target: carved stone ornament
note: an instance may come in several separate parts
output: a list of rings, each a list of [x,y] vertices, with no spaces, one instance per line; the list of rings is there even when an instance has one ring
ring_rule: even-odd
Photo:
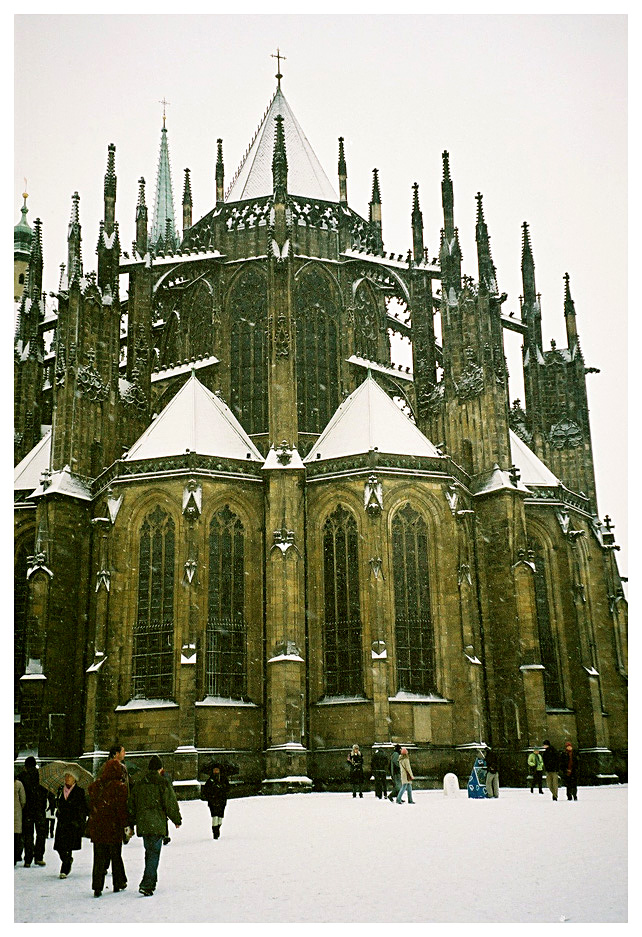
[[[366,482],[364,486],[364,507],[369,516],[376,517],[381,514],[383,507],[382,485],[376,474],[371,474]]]
[[[183,515],[190,521],[196,520],[201,515],[202,507],[202,485],[192,479],[187,482],[183,492],[182,507]]]
[[[122,396],[123,402],[128,406],[143,412],[147,409],[147,399],[139,384],[139,373],[137,369],[134,369],[132,375],[133,379]]]
[[[78,386],[81,393],[85,396],[94,401],[99,401],[103,400],[107,397],[109,390],[107,385],[103,383],[98,373],[91,362],[89,365],[83,366],[78,369],[77,378]]]
[[[276,448],[275,453],[278,462],[282,465],[289,465],[292,459],[293,447],[288,444],[287,440],[282,440],[278,447]]]
[[[421,415],[434,414],[438,414],[442,407],[444,396],[444,387],[443,382],[436,385],[426,387],[419,393],[418,402],[418,407]]]
[[[583,441],[582,431],[576,422],[567,418],[564,418],[552,426],[549,433],[549,440],[552,447],[556,449],[571,448],[576,448],[582,445]]]
[[[53,578],[53,572],[46,566],[47,558],[46,553],[40,551],[26,558],[28,566],[27,571],[26,578],[29,579],[38,572],[43,572],[51,578]]]
[[[525,411],[521,408],[519,400],[515,400],[509,414],[509,426],[518,437],[528,445],[532,445],[533,437],[527,427],[527,419]]]
[[[374,557],[369,560],[369,564],[371,568],[372,574],[377,581],[380,577],[382,580],[385,578],[383,574],[382,567],[382,559],[379,557]]]
[[[535,564],[535,555],[533,549],[527,549],[521,548],[517,550],[517,560],[512,566],[513,569],[520,565],[524,565],[530,568],[534,573],[536,569]]]
[[[296,642],[289,640],[283,640],[275,643],[273,655],[274,657],[281,656],[287,656],[302,657],[301,652]]]
[[[469,564],[464,563],[459,566],[458,571],[458,586],[460,587],[465,581],[468,585],[472,585],[472,582]]]
[[[468,363],[465,369],[462,373],[459,381],[455,383],[458,399],[461,401],[472,399],[480,394],[484,386],[484,382],[483,369],[475,361],[474,354],[470,346],[466,351]]]
[[[559,523],[562,531],[565,536],[568,534],[570,527],[570,517],[567,512],[557,511],[556,516]]]
[[[287,318],[283,315],[279,315],[277,318],[275,334],[275,347],[277,356],[289,357],[290,336],[286,326]]]
[[[276,548],[280,550],[284,556],[290,548],[294,548],[296,552],[299,552],[295,542],[295,535],[293,531],[287,529],[284,523],[281,529],[273,532],[273,544],[271,552]]]
[[[97,572],[96,583],[95,591],[98,592],[102,585],[108,593],[110,590],[110,584],[111,572],[106,569],[102,569]]]
[[[446,498],[451,512],[454,516],[456,515],[459,502],[459,491],[454,485],[450,485],[444,492]]]
[[[187,582],[191,584],[197,569],[197,562],[193,559],[189,559],[184,563],[185,578]]]

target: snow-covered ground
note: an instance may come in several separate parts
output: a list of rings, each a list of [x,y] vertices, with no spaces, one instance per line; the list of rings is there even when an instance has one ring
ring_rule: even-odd
[[[362,800],[345,793],[304,794],[236,799],[229,801],[220,840],[213,841],[207,804],[198,801],[180,803],[184,822],[178,831],[170,824],[171,843],[162,850],[156,894],[148,899],[137,892],[143,866],[143,841],[135,837],[122,849],[129,882],[126,892],[112,894],[110,876],[102,898],[93,898],[90,880],[93,848],[87,839],[75,858],[70,878],[59,880],[59,858],[47,840],[46,868],[15,866],[15,922],[113,923],[228,922],[280,923],[359,922],[365,923],[440,922],[490,923],[623,922],[627,920],[627,786],[580,788],[577,802],[567,802],[564,790],[555,804],[547,791],[541,796],[522,789],[502,789],[498,800],[468,800],[465,789],[454,799],[438,791],[416,791],[416,806],[391,804],[367,792]]]

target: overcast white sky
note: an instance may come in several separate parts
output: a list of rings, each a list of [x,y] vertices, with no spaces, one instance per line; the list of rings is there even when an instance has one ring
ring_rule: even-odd
[[[60,263],[66,260],[66,236],[73,191],[79,191],[85,270],[94,269],[108,143],[116,143],[117,211],[123,248],[129,250],[133,239],[138,177],[145,176],[151,216],[164,96],[168,101],[167,124],[178,220],[184,167],[191,168],[195,221],[214,206],[216,137],[223,137],[227,185],[274,91],[277,46],[284,56],[282,89],[335,188],[338,136],[345,136],[349,204],[366,216],[374,166],[380,169],[384,247],[404,254],[411,245],[411,185],[418,181],[426,242],[432,257],[438,253],[441,212],[441,152],[449,149],[464,272],[476,276],[475,193],[481,190],[500,290],[509,294],[503,310],[519,312],[522,221],[529,222],[542,308],[544,341],[564,345],[563,274],[569,272],[585,363],[602,371],[587,377],[600,513],[615,520],[621,572],[626,576],[627,484],[627,21],[625,16],[545,15],[401,15],[158,15],[29,15],[15,18],[15,133],[14,224],[17,220],[26,176],[31,221],[42,218],[46,289],[56,289]],[[512,397],[523,397],[519,335],[506,334]]]

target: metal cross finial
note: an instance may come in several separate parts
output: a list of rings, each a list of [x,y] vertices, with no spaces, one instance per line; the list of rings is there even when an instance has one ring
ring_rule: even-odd
[[[280,71],[280,59],[286,60],[286,57],[280,54],[280,50],[277,46],[277,55],[271,54],[271,57],[277,58],[277,74],[276,76],[278,84],[278,89],[280,89],[280,81],[283,76]]]
[[[170,104],[164,97],[160,102],[163,106],[163,129],[165,129],[166,114],[165,112],[166,106]]]

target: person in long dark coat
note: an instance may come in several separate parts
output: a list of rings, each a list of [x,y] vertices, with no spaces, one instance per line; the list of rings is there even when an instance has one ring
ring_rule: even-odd
[[[567,799],[577,801],[578,765],[578,755],[576,750],[570,741],[566,741],[564,750],[560,756],[560,773],[566,786],[567,795]]]
[[[347,759],[350,766],[350,774],[352,785],[353,797],[357,797],[357,790],[360,797],[363,797],[363,757],[359,748],[358,744],[355,743]]]
[[[388,759],[385,753],[378,749],[376,749],[372,756],[371,767],[374,779],[375,796],[379,799],[387,797],[387,781],[386,777],[388,765]]]
[[[104,765],[99,779],[93,782],[88,789],[90,808],[88,830],[94,849],[92,876],[92,887],[95,897],[100,897],[103,891],[106,873],[110,863],[112,863],[113,891],[118,893],[127,887],[127,879],[121,853],[125,827],[129,825],[127,807],[128,789],[125,772],[119,760],[111,757]]]
[[[388,798],[391,802],[395,800],[401,788],[401,771],[399,763],[401,750],[401,745],[395,744],[390,761],[390,771],[393,789],[388,796]]]
[[[58,791],[56,807],[57,820],[54,844],[54,850],[58,852],[61,860],[60,878],[66,878],[70,873],[73,860],[72,851],[80,850],[82,846],[82,838],[89,810],[85,792],[78,784],[75,774],[70,771],[65,776],[65,783]]]
[[[554,801],[558,800],[558,782],[559,754],[555,748],[547,738],[543,741],[542,756],[546,773],[546,778],[547,786],[551,793]]]
[[[24,788],[26,797],[26,803],[23,809],[23,827],[22,831],[24,850],[24,866],[29,867],[33,861],[37,866],[45,866],[44,856],[47,828],[46,812],[47,800],[47,790],[40,784],[39,773],[34,756],[28,756],[25,760],[24,770],[17,776]]]
[[[201,799],[207,801],[211,816],[213,838],[217,840],[220,836],[221,827],[230,787],[230,783],[226,773],[222,771],[219,765],[213,765],[209,777],[201,789]]]

